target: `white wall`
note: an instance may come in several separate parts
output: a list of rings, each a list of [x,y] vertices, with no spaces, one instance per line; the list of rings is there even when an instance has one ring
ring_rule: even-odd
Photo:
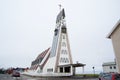
[[[103,72],[117,72],[117,69],[116,65],[112,65],[108,66],[103,66]],[[115,66],[116,68],[116,69],[114,68]],[[111,67],[111,68],[110,69],[110,67]]]

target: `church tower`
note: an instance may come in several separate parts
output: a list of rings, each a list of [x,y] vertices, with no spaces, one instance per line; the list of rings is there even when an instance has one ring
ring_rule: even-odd
[[[56,21],[56,26],[54,32],[53,41],[51,50],[49,60],[48,60],[46,68],[48,68],[45,70],[47,70],[46,72],[58,73],[58,72],[62,73],[63,72],[65,73],[66,72],[70,73],[72,69],[71,70],[70,66],[67,66],[67,68],[63,68],[62,65],[74,64],[73,63],[73,61],[72,60],[70,46],[68,36],[67,30],[65,16],[65,12],[63,8],[57,16]]]
[[[70,76],[75,74],[75,67],[84,67],[85,65],[80,63],[74,64],[73,63],[71,53],[69,41],[67,29],[65,17],[65,12],[63,8],[57,16],[56,21],[56,26],[54,32],[53,40],[52,45],[52,47],[47,49],[40,54],[38,56],[33,62],[32,60],[30,71],[32,71],[32,75],[36,75],[36,74],[40,76]]]
[[[51,51],[50,55],[51,59],[52,57],[56,57],[55,65],[55,69],[54,72],[57,72],[58,71],[58,67],[59,65],[72,64],[72,60],[70,46],[68,36],[67,30],[65,16],[65,12],[63,8],[62,10],[58,15],[56,19],[56,27],[54,31],[54,37]]]

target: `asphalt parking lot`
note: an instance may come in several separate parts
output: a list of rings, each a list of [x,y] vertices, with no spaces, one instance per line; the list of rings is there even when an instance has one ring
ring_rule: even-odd
[[[99,80],[96,78],[89,78],[75,77],[43,77],[45,78],[39,77],[33,77],[22,75],[19,77],[12,77],[11,75],[5,74],[0,74],[0,80]]]

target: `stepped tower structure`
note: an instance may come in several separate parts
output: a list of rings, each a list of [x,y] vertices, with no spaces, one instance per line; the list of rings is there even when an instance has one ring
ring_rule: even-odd
[[[69,41],[68,36],[66,24],[65,17],[65,13],[63,8],[58,15],[56,19],[56,27],[54,31],[54,34],[52,46],[50,54],[50,57],[48,63],[49,65],[48,66],[50,71],[57,72],[65,72],[63,71],[68,72],[72,71],[70,70],[70,66],[68,69],[68,67],[64,69],[60,67],[57,66],[71,64],[73,63],[72,60],[71,54]],[[51,64],[53,65],[50,65]]]
[[[38,56],[32,63],[30,68],[32,72],[31,71],[32,75],[33,75],[33,71],[35,73],[34,75],[45,76],[70,76],[74,75],[75,71],[75,67],[84,67],[85,65],[80,63],[74,64],[73,64],[71,52],[70,47],[68,35],[66,24],[65,16],[65,12],[63,8],[57,16],[56,21],[56,26],[54,32],[52,47],[47,49],[47,50],[44,51],[39,55]]]

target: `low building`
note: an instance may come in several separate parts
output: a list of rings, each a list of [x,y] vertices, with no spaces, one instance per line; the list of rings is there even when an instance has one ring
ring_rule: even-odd
[[[113,28],[112,30],[107,37],[108,38],[112,40],[112,42],[115,54],[116,59],[116,63],[118,67],[118,71],[120,74],[120,19]]]
[[[103,70],[103,72],[117,72],[117,69],[116,62],[107,62],[102,64]]]

